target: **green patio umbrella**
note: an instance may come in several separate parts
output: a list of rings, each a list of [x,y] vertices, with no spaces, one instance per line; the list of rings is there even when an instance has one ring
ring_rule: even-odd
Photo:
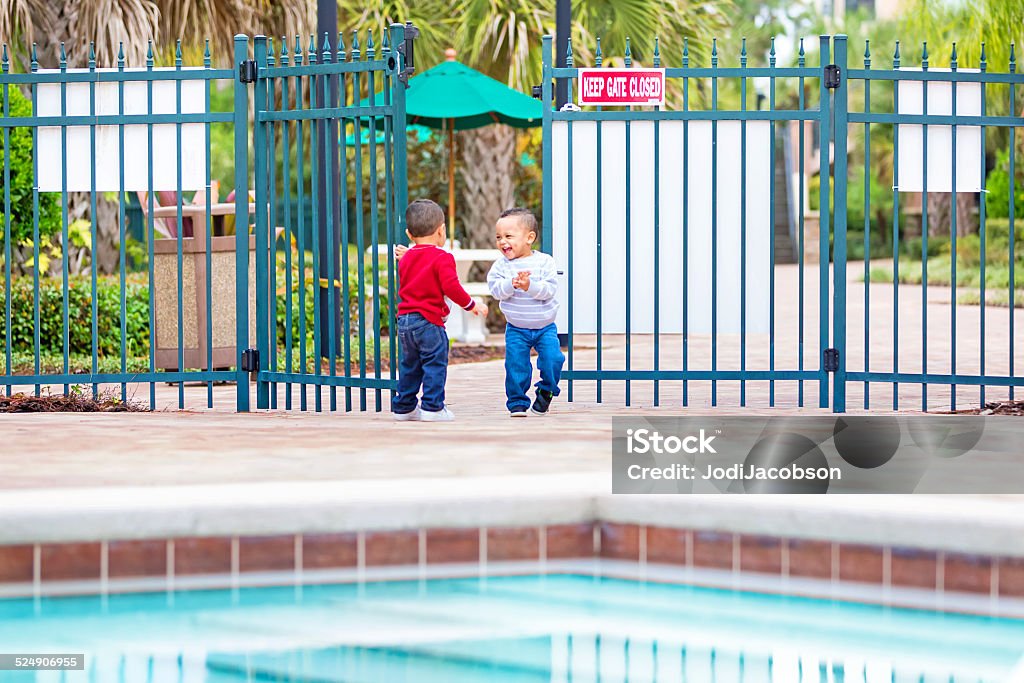
[[[449,240],[454,238],[454,131],[472,129],[500,122],[518,128],[536,127],[542,125],[542,103],[457,61],[455,49],[446,50],[446,61],[411,79],[405,96],[408,126],[418,125],[447,131],[449,152],[449,207],[448,212]]]

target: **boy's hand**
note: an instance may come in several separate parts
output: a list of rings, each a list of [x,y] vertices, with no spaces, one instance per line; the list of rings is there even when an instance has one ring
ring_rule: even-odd
[[[401,259],[403,255],[407,252],[409,248],[405,245],[394,245],[394,251],[395,259],[397,260]]]
[[[530,279],[531,271],[519,271],[513,279],[513,288],[519,289],[523,291],[528,291],[530,284]]]
[[[488,307],[482,302],[478,300],[474,300],[476,305],[469,311],[474,315],[480,317],[486,317],[488,314]]]

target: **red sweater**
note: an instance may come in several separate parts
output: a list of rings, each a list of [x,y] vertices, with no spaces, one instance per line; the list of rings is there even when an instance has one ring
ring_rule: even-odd
[[[443,325],[450,311],[445,301],[446,296],[467,311],[474,309],[475,302],[460,284],[453,255],[433,245],[415,245],[404,254],[398,265],[400,283],[398,313],[402,315],[415,312],[437,325]]]

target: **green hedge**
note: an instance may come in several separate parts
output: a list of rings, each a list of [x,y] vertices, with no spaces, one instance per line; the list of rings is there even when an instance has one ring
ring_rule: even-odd
[[[120,282],[118,276],[101,276],[97,283],[97,352],[99,356],[120,356],[121,341]],[[92,355],[92,287],[90,275],[69,277],[68,308],[70,326],[69,351],[71,355]],[[40,278],[40,354],[45,355],[63,354],[64,323],[62,282],[61,278]],[[140,275],[132,275],[126,284],[126,320],[127,326],[126,347],[128,356],[146,356],[149,352],[149,316],[148,289]],[[13,278],[12,289],[11,332],[13,353],[33,353],[34,335],[34,310],[33,278],[29,276]],[[6,316],[0,316],[0,348],[6,344]]]
[[[118,276],[100,276],[97,283],[98,315],[97,319],[98,341],[97,353],[101,357],[120,356],[121,323],[120,308],[120,281]],[[126,284],[127,352],[128,357],[146,358],[149,353],[149,299],[145,273],[130,274]],[[44,356],[62,356],[64,334],[62,280],[58,278],[40,278],[40,353]],[[92,315],[91,276],[70,276],[69,285],[70,355],[92,357]],[[11,319],[12,353],[16,355],[34,354],[34,317],[33,279],[30,275],[13,278]],[[298,345],[304,339],[312,350],[314,313],[316,298],[309,267],[306,272],[304,317],[298,313],[298,276],[296,267],[293,271],[293,344]],[[286,298],[283,275],[279,275],[276,311],[278,344],[283,348],[285,342]],[[349,277],[351,333],[358,340],[358,275],[352,272]],[[372,336],[372,267],[367,267],[364,277],[366,335]],[[379,299],[380,313],[377,325],[387,335],[388,318],[387,273],[380,271],[380,285],[383,292]],[[5,351],[6,335],[6,318],[3,301],[3,282],[0,278],[0,351]]]

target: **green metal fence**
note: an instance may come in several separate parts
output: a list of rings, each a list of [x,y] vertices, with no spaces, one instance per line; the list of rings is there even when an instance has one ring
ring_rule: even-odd
[[[892,256],[891,301],[872,301],[870,287],[863,288],[863,318],[849,320],[859,333],[848,340],[860,345],[860,358],[845,360],[836,378],[835,403],[841,410],[848,386],[862,390],[864,408],[872,407],[871,383],[890,384],[892,410],[900,408],[900,385],[919,384],[921,411],[943,407],[958,409],[958,386],[977,387],[977,402],[1015,398],[1014,388],[1024,384],[1024,376],[1016,375],[1015,319],[1021,300],[1014,263],[1021,259],[1014,214],[1015,168],[1016,130],[1024,126],[1015,87],[1024,84],[1024,74],[1018,73],[1013,45],[1007,63],[990,70],[983,43],[978,62],[967,68],[959,62],[955,43],[938,59],[949,68],[936,69],[926,43],[911,54],[897,43],[886,47],[887,68],[872,68],[871,43],[865,43],[863,55],[850,58],[851,67],[836,94],[836,206],[845,206],[847,186],[862,172],[865,188],[878,172],[863,160],[871,158],[871,146],[892,143],[891,233],[883,233],[868,220],[874,201],[867,190],[863,199],[863,266],[866,273],[872,272],[872,245],[880,243]],[[1008,152],[1008,205],[992,206],[1007,216],[1007,235],[993,229],[994,221],[986,216],[990,197],[986,184],[991,169],[985,162],[986,139],[995,135],[996,148]],[[919,170],[921,205],[919,237],[908,239],[909,226],[900,209],[910,189],[897,181],[908,170]],[[941,283],[949,287],[951,306],[937,311],[944,321],[930,318],[929,265],[950,269]],[[977,230],[958,230],[958,196],[977,197]],[[901,296],[901,266],[920,271],[919,306]],[[929,194],[951,199],[948,223],[929,225]],[[859,172],[847,164],[847,135],[860,132],[865,142]],[[970,145],[969,135],[978,143],[981,152],[938,154],[929,141],[931,137],[947,136],[954,151]],[[872,331],[892,347],[891,364],[871,361]],[[922,138],[919,158],[902,159],[900,137],[913,133]],[[835,220],[836,249],[847,247],[847,214],[839,211]],[[836,63],[847,65],[847,37],[836,36]],[[977,282],[958,276],[958,265],[971,267],[977,252]],[[920,97],[920,112],[901,112],[901,97]],[[977,309],[960,307],[965,289],[977,300]],[[914,355],[899,353],[908,338],[921,346]],[[887,322],[886,305],[892,308],[890,329],[878,329]],[[837,344],[847,344],[845,330],[837,330]],[[941,388],[943,395],[929,399],[929,387]],[[948,173],[948,188],[933,178]],[[967,329],[958,319],[958,312],[969,317]],[[992,305],[993,291],[1007,298]],[[993,274],[1006,283],[988,285]],[[942,242],[938,257],[930,243]],[[848,102],[862,105],[848,112]],[[992,324],[993,309],[1000,319]],[[1004,271],[992,273],[993,265]]]
[[[920,383],[922,411],[941,407],[927,395],[929,384],[948,387],[950,409],[957,409],[957,385],[978,385],[980,404],[993,396],[985,387],[1001,387],[1000,397],[1012,399],[1024,377],[1015,375],[1014,353],[1017,243],[1014,226],[1014,130],[1024,124],[1016,109],[1015,86],[1024,81],[1011,54],[1007,73],[991,73],[982,52],[979,70],[959,70],[954,44],[948,71],[929,69],[927,47],[922,50],[920,69],[908,69],[897,44],[891,70],[871,69],[870,49],[865,45],[863,68],[847,69],[847,37],[820,37],[818,66],[807,66],[801,41],[796,67],[777,67],[774,44],[766,67],[749,67],[744,43],[736,67],[721,66],[717,44],[712,44],[710,67],[691,65],[685,42],[681,67],[665,68],[666,81],[676,81],[680,110],[553,108],[554,80],[568,79],[571,87],[579,75],[570,44],[566,68],[552,67],[550,38],[544,44],[544,249],[554,251],[566,273],[567,388],[570,401],[586,387],[585,399],[604,400],[606,382],[622,381],[627,406],[638,381],[652,390],[641,399],[658,406],[667,382],[679,384],[674,400],[690,406],[695,383],[708,386],[707,403],[717,406],[720,383],[738,385],[738,405],[748,405],[747,384],[767,384],[767,405],[805,405],[804,382],[818,383],[818,406],[845,412],[848,385],[863,390],[863,408],[889,408],[871,400],[871,383],[891,384],[891,409],[899,409],[900,384]],[[795,295],[778,300],[773,227],[771,243],[767,335],[748,334],[747,180],[750,162],[748,129],[753,121],[770,121],[770,208],[776,209],[775,167],[783,163],[777,143],[777,129],[789,121],[814,121],[819,145],[820,260],[817,269],[805,268],[806,227],[805,202],[797,201],[798,280]],[[974,177],[980,189],[980,306],[976,334],[967,335],[957,325],[957,305],[948,306],[949,325],[941,329],[928,321],[929,209],[929,149],[928,128],[945,127],[952,140],[945,157],[953,187],[944,190],[956,207],[958,164],[976,163]],[[696,121],[711,121],[712,150],[722,144],[721,122],[740,121],[742,170],[739,177],[721,177],[718,152],[697,172],[711,174],[711,278],[695,282],[686,250],[693,237],[685,207],[681,227],[681,287],[665,288],[659,269],[665,269],[663,245],[676,228],[665,228],[666,215],[681,195],[683,207],[692,203],[688,184],[694,178],[687,147]],[[995,258],[1008,262],[1006,291],[1010,307],[997,340],[986,317],[986,264],[994,255],[987,242],[985,128],[1003,129],[1009,156],[1009,241],[997,244]],[[910,370],[900,354],[901,334],[908,337],[907,284],[899,266],[908,256],[900,232],[900,200],[915,188],[898,186],[902,163],[921,167],[922,223],[918,259],[921,276],[917,366]],[[872,223],[872,186],[881,182],[892,196],[892,235],[886,237],[892,258],[891,329],[885,331],[890,367],[871,366],[872,332],[890,317],[871,310],[872,245],[882,241]],[[740,201],[740,326],[737,334],[722,335],[718,328],[719,267],[720,204]],[[863,170],[863,308],[860,335],[848,337],[851,300],[848,294],[848,193],[857,179],[849,175],[851,149],[857,149]],[[608,220],[602,139],[613,125],[625,126],[624,214]],[[594,173],[590,168],[574,169],[573,126],[596,125],[596,182],[584,181],[582,197],[573,174]],[[636,200],[654,203],[652,260],[638,265],[630,253],[643,245],[632,235]],[[672,121],[683,121],[681,181],[666,189],[662,156],[678,153],[657,142]],[[609,295],[607,241],[624,233],[624,251],[611,257],[624,261],[625,279],[611,308],[601,300]],[[629,155],[640,124],[654,125],[653,171],[644,176]],[[701,335],[688,328],[694,290],[711,301],[711,334]],[[946,226],[952,303],[957,304],[957,210],[952,210]],[[952,101],[945,111],[928,110],[927,83],[951,83]],[[751,110],[747,100],[748,79],[767,80],[768,111]],[[594,203],[595,239],[581,245],[575,235],[582,227],[573,214]],[[887,135],[893,142],[892,169],[873,167],[872,146]],[[900,108],[900,84],[920,84],[921,112],[909,112]],[[980,115],[957,107],[957,89],[964,104],[964,83],[980,84]],[[915,125],[923,141],[912,162],[900,158],[899,134],[912,135]],[[798,83],[796,107],[777,108],[776,88],[787,81]],[[739,83],[739,108],[719,107],[720,81]],[[636,309],[653,295],[653,328],[636,334]],[[805,128],[799,125],[798,197],[805,194]],[[963,152],[957,144],[957,131],[980,131],[980,150]],[[579,311],[596,299],[596,325],[582,334],[578,328]],[[595,348],[596,363],[583,367],[573,356],[580,339]],[[682,329],[667,334],[660,322],[673,307],[682,308]],[[933,346],[948,343],[948,372],[930,370],[936,359]],[[581,282],[577,263],[581,257],[595,261],[594,282]],[[995,86],[1009,115],[986,115]],[[553,195],[560,152],[563,156],[563,199]],[[879,111],[879,87],[893,99],[889,111]],[[852,91],[863,97],[863,111],[848,111]],[[725,348],[737,350],[732,364],[724,368],[720,356]],[[639,353],[639,369],[634,359],[638,342],[652,345],[653,354]],[[607,319],[617,314],[625,327],[608,332]],[[705,107],[693,106],[694,93],[710,94]],[[747,363],[750,348],[758,352],[761,368]],[[817,85],[817,102],[811,101],[804,82]],[[817,345],[805,328],[817,318]],[[652,66],[660,67],[660,48],[654,43]],[[859,125],[865,139],[860,149],[853,142]],[[566,140],[558,154],[552,149],[557,134]],[[776,384],[793,388],[777,401]],[[603,55],[598,41],[594,66],[602,67]],[[853,370],[852,356],[861,353],[862,369]],[[817,303],[806,299],[816,278]],[[624,64],[631,68],[630,44],[626,43]],[[695,344],[707,353],[695,363]],[[641,177],[640,198],[633,177]],[[874,110],[871,83],[876,85]]]
[[[332,47],[328,35],[321,46],[283,43],[278,53],[272,42],[256,38],[255,133],[256,205],[273,207],[256,218],[256,336],[262,367],[257,376],[257,406],[276,409],[282,387],[284,408],[291,409],[296,392],[300,409],[308,409],[308,389],[312,389],[314,410],[323,410],[323,387],[329,387],[329,410],[338,410],[338,388],[344,388],[344,410],[368,409],[368,392],[373,392],[373,409],[387,409],[382,393],[396,388],[396,339],[395,328],[396,266],[393,246],[402,234],[407,192],[403,71],[398,47],[405,44],[405,28],[397,24],[384,33],[378,50],[372,32],[366,34],[362,49],[356,32],[347,50],[340,34]],[[308,197],[311,216],[291,215],[293,196],[302,207]],[[371,134],[366,145],[361,144],[363,127],[384,130],[383,143]],[[296,240],[284,242],[283,255],[278,249],[277,228]],[[345,139],[351,128],[355,142],[350,148]],[[275,214],[278,204],[284,207],[284,216]]]
[[[292,408],[292,385],[299,385],[301,409],[307,408],[307,387],[314,386],[316,410],[321,409],[321,387],[330,386],[330,409],[337,409],[336,387],[345,387],[345,409],[367,409],[367,391],[373,391],[376,410],[382,410],[382,392],[394,387],[395,238],[402,233],[405,201],[404,26],[385,29],[379,51],[371,31],[361,52],[356,35],[348,52],[342,44],[283,45],[279,54],[265,37],[255,38],[252,58],[247,36],[235,36],[232,70],[213,68],[208,42],[201,67],[184,66],[179,42],[172,67],[157,67],[151,45],[143,69],[128,66],[121,50],[114,69],[98,68],[91,49],[87,69],[71,69],[62,46],[57,69],[41,69],[33,48],[30,73],[12,73],[5,46],[0,81],[3,97],[3,317],[1,386],[9,397],[16,391],[77,393],[90,386],[94,397],[116,386],[122,401],[143,402],[138,390],[148,388],[149,409],[167,404],[156,392],[161,384],[177,385],[177,405],[185,408],[185,382],[206,383],[206,405],[214,407],[215,383],[233,384],[236,410],[249,410],[250,380],[255,380],[259,407],[277,407],[278,384],[285,384],[285,408]],[[117,201],[118,250],[116,276],[100,276],[96,262],[101,202],[105,195]],[[211,167],[213,126],[222,141],[232,138],[234,202],[217,202]],[[386,131],[383,145],[370,135],[369,149],[345,149],[344,130],[376,125]],[[93,258],[87,274],[75,276],[71,245],[79,239]],[[75,196],[87,198],[89,228],[73,218]],[[367,253],[366,236],[386,246],[386,263]],[[211,110],[212,92],[233,92],[233,103]],[[60,258],[60,269],[50,276],[40,258]],[[249,172],[251,97],[255,174]],[[48,230],[60,235],[61,253],[47,240]],[[129,213],[137,243],[127,240]],[[357,106],[361,92],[370,98],[370,106]],[[350,232],[357,247],[352,255],[347,248]],[[330,177],[318,177],[319,167],[329,168]]]
[[[566,69],[552,67],[550,38],[544,46],[544,247],[548,251],[564,235],[565,300],[568,345],[566,377],[569,401],[578,394],[581,380],[593,381],[593,399],[602,402],[609,381],[622,381],[626,406],[632,404],[634,383],[650,382],[650,402],[656,406],[662,402],[665,382],[678,382],[678,403],[689,406],[694,381],[708,384],[707,403],[717,406],[720,383],[737,382],[739,405],[747,405],[747,383],[767,384],[768,405],[776,405],[776,383],[791,382],[796,392],[796,405],[805,406],[805,382],[818,385],[818,404],[824,408],[829,403],[829,374],[824,357],[830,346],[829,296],[831,274],[826,256],[813,276],[804,269],[805,223],[802,206],[797,226],[800,264],[797,300],[780,302],[793,314],[791,323],[796,329],[786,361],[777,362],[774,230],[770,237],[768,280],[769,329],[757,346],[768,348],[760,368],[748,366],[747,295],[747,173],[737,178],[720,178],[718,155],[713,151],[704,168],[690,167],[690,147],[696,122],[710,122],[711,150],[718,148],[722,123],[739,121],[743,167],[747,172],[747,131],[753,122],[769,122],[770,149],[764,170],[769,173],[769,204],[776,205],[774,169],[780,162],[776,128],[782,121],[813,122],[827,141],[832,117],[830,91],[826,84],[826,68],[830,65],[831,39],[826,36],[819,41],[820,64],[807,66],[802,41],[796,67],[778,67],[773,46],[768,66],[749,66],[744,45],[737,67],[721,65],[716,42],[711,48],[710,67],[691,64],[688,41],[683,45],[681,66],[665,68],[667,89],[681,99],[681,109],[599,109],[553,108],[554,80],[569,79],[571,92],[580,72],[570,51]],[[719,203],[740,202],[740,317],[737,354],[728,368],[720,362],[719,299]],[[710,175],[711,216],[710,221],[711,284],[691,277],[687,267],[690,242],[690,184],[694,172]],[[621,181],[625,188],[625,215],[609,221],[603,195],[608,193],[602,137],[614,125],[625,126],[625,158]],[[596,191],[576,195],[572,152],[574,126],[596,125]],[[663,248],[670,231],[663,227],[670,203],[682,197],[681,245],[675,265],[682,264],[680,286],[667,291],[662,284]],[[566,215],[556,220],[553,210],[553,132],[564,121],[568,147]],[[631,134],[645,122],[652,122],[655,145],[653,171],[639,189],[632,181]],[[575,359],[577,307],[590,298],[596,299],[596,319],[592,335],[596,361],[592,367],[581,367]],[[653,202],[653,263],[635,263],[632,208],[638,201]],[[677,187],[663,188],[661,158],[669,153],[658,140],[671,122],[682,122],[681,156],[681,181]],[[653,319],[649,338],[654,356],[643,355],[638,368],[633,359],[639,335],[634,331],[637,305],[653,295]],[[696,295],[710,299],[710,331],[701,342],[702,358],[695,358],[690,306]],[[586,203],[596,204],[595,242],[580,245],[573,213]],[[607,304],[609,259],[621,259],[625,263],[622,299]],[[768,110],[759,110],[748,105],[747,86],[753,79],[767,79]],[[740,108],[726,108],[719,106],[719,84],[727,80],[740,85]],[[794,108],[777,107],[776,86],[788,80],[800,91]],[[580,282],[573,261],[592,254],[597,263],[593,282]],[[662,320],[672,308],[681,311],[681,329],[671,335],[663,329]],[[819,198],[822,215],[827,217],[830,204],[829,175],[822,174]],[[799,134],[799,167],[802,180],[808,142],[802,125]],[[608,255],[606,241],[624,233],[624,253]],[[614,313],[622,317],[625,328],[609,334],[605,319]],[[828,229],[820,230],[820,253],[829,254]],[[820,165],[828,169],[828,145],[821,146]],[[602,67],[603,53],[598,43],[594,67]],[[817,302],[808,301],[808,288],[817,286]],[[653,66],[660,67],[660,48],[655,45]],[[624,66],[633,66],[628,41]],[[707,95],[705,103],[693,101],[701,91]],[[642,281],[648,293],[633,293]],[[623,356],[609,362],[608,353]],[[840,301],[834,314],[843,314]],[[812,329],[817,322],[817,343]]]
[[[234,82],[234,70],[212,68],[208,43],[201,68],[183,68],[180,42],[171,68],[156,68],[151,44],[143,68],[130,68],[120,48],[115,69],[98,68],[91,46],[86,69],[71,69],[62,44],[56,69],[42,69],[33,46],[30,73],[12,73],[6,45],[3,52],[2,76],[4,163],[3,169],[4,371],[0,381],[9,397],[16,386],[28,387],[38,396],[44,386],[59,385],[65,394],[85,384],[97,395],[102,385],[119,385],[121,400],[138,399],[135,384],[148,385],[150,409],[156,408],[156,385],[161,382],[178,383],[178,406],[184,407],[184,381],[207,383],[209,406],[213,405],[214,382],[238,382],[238,409],[246,410],[248,395],[244,378],[235,367],[218,367],[212,353],[205,353],[205,364],[187,357],[186,325],[194,347],[213,348],[215,310],[211,276],[205,280],[205,292],[185,302],[185,271],[212,273],[210,212],[206,212],[206,225],[192,225],[193,234],[185,235],[187,224],[193,223],[183,202],[183,190],[197,192],[197,201],[212,205],[210,155],[206,154],[205,181],[187,188],[182,185],[182,160],[192,152],[183,143],[184,126],[198,127],[209,151],[211,124],[235,125],[245,143],[246,101],[243,91],[238,111],[210,111],[210,92],[217,82]],[[95,262],[86,276],[75,277],[70,270],[71,231],[69,170],[80,172],[83,160],[88,171],[87,200],[91,222],[88,236],[94,252],[98,241],[97,203],[104,192],[116,192],[119,254],[117,260],[115,319],[120,327],[115,360],[101,354],[99,322],[104,296]],[[129,259],[126,236],[128,194],[146,191],[142,248],[146,265],[143,270],[149,320],[143,321],[148,350],[144,358],[129,357]],[[176,201],[163,209],[165,217],[156,219],[154,196],[154,180],[154,168],[171,163],[177,168]],[[157,356],[157,281],[162,275],[172,291],[158,305],[169,314],[162,323],[175,354],[161,365]],[[60,270],[52,279],[41,272],[41,258],[54,255],[46,238],[55,206],[59,212]],[[231,299],[231,308],[238,306],[238,337],[229,342],[244,349],[246,283],[243,277],[234,290],[216,293]],[[116,168],[118,177],[113,186],[97,187],[99,147],[107,146],[104,162]],[[200,112],[185,112],[182,106],[182,88],[201,83],[203,103]],[[139,157],[139,149],[129,146],[141,137],[149,147],[144,171],[126,179],[126,164]],[[31,299],[28,311],[13,312],[17,269],[27,271],[18,280],[31,279],[31,288],[17,287],[19,294]],[[56,191],[41,189],[40,172],[58,163],[61,185]],[[171,112],[154,108],[154,89],[166,95],[166,83],[174,89]],[[16,158],[18,136],[31,136],[30,160]],[[159,131],[166,144],[161,151],[174,157],[154,159],[154,131]],[[237,240],[239,272],[246,272],[244,230]],[[43,155],[44,136],[60,140],[55,156]],[[31,213],[11,209],[26,192],[31,195]],[[240,201],[236,211],[241,225],[247,225],[248,204]],[[236,176],[244,186],[248,174],[243,155]],[[157,239],[156,220],[174,236]],[[12,112],[26,90],[24,116]],[[40,109],[47,101],[56,111],[41,116]],[[22,262],[13,263],[19,249],[28,252]],[[88,340],[72,349],[72,338]],[[85,354],[85,369],[75,366]],[[42,350],[57,348],[56,358]],[[50,289],[60,289],[57,297],[48,296]],[[84,150],[83,159],[72,153]],[[117,147],[112,159],[109,146]]]

